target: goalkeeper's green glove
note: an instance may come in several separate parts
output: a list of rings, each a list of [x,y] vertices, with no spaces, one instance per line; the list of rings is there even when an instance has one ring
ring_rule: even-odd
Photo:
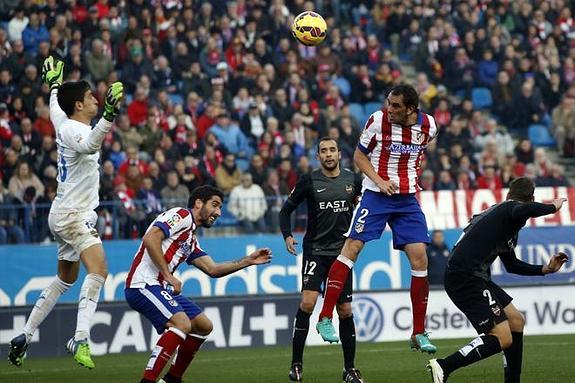
[[[44,60],[42,71],[42,80],[49,85],[51,90],[58,87],[62,85],[63,80],[63,76],[64,62],[54,58],[53,56],[50,56]]]
[[[123,95],[123,84],[120,82],[114,82],[108,89],[105,100],[104,107],[103,117],[108,121],[112,122],[119,113],[119,109]]]

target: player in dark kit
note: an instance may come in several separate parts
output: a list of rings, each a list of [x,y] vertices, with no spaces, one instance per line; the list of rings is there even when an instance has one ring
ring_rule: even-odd
[[[345,239],[343,235],[347,230],[351,221],[353,209],[361,190],[361,186],[352,172],[346,169],[340,170],[339,162],[341,157],[337,142],[329,138],[322,138],[318,145],[318,156],[321,168],[301,177],[285,203],[279,215],[281,228],[288,252],[297,256],[296,247],[297,243],[292,234],[290,220],[291,213],[305,200],[307,201],[308,220],[306,233],[303,240],[302,293],[300,305],[295,319],[292,348],[292,363],[288,378],[293,381],[302,381],[303,350],[309,329],[309,319],[327,277],[329,269],[339,254]],[[356,342],[354,324],[351,305],[352,295],[352,276],[350,272],[336,307],[339,317],[339,323],[344,359],[343,382],[363,383],[359,370],[355,369],[354,363]]]
[[[506,201],[491,207],[480,214],[473,217],[453,249],[447,267],[445,277],[445,290],[456,306],[463,312],[479,334],[483,334],[458,351],[443,359],[431,359],[428,365],[434,383],[444,383],[455,370],[491,356],[503,350],[505,363],[505,383],[520,382],[522,359],[524,317],[511,302],[512,298],[502,289],[491,280],[490,267],[498,256],[508,272],[520,275],[543,275],[557,272],[568,259],[567,255],[560,252],[552,257],[547,265],[531,265],[516,258],[514,251],[517,242],[519,230],[525,225],[528,219],[555,213],[560,209],[565,200],[564,198],[553,200],[551,204],[534,203],[534,182],[522,176],[511,183]]]

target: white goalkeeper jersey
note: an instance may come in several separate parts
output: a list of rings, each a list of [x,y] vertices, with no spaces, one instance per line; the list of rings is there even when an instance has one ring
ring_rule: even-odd
[[[57,100],[58,89],[52,89],[50,99],[50,117],[55,127],[58,156],[58,183],[57,194],[51,208],[51,212],[57,213],[82,212],[93,210],[99,205],[99,152],[104,137],[111,129],[112,123],[102,118],[93,129],[88,125],[69,118],[60,107]]]

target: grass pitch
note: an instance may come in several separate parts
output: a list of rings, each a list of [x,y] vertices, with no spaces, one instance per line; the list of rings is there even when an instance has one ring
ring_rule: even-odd
[[[270,347],[266,348],[211,350],[201,351],[184,377],[184,382],[245,383],[249,382],[260,383],[290,382],[287,376],[292,350],[288,347]],[[112,383],[139,382],[143,369],[147,362],[148,354],[135,354],[116,354],[93,358],[97,368],[91,371],[79,368],[71,358],[28,358],[22,368],[16,368],[3,361],[0,365],[0,383],[81,383],[108,382]],[[417,382],[432,382],[425,366],[429,356],[409,351],[406,341],[389,343],[358,343],[356,363],[367,381],[371,383],[386,382],[400,383]],[[575,342],[575,334],[554,336],[531,336],[524,339],[523,383],[566,383],[575,381],[575,360],[571,349]],[[340,346],[306,347],[304,358],[304,383],[341,382],[342,355]],[[449,381],[471,383],[503,382],[502,357],[494,356],[489,359],[456,372]],[[443,357],[463,346],[469,339],[433,341],[439,348],[438,356]],[[7,350],[3,350],[1,355],[5,358]]]

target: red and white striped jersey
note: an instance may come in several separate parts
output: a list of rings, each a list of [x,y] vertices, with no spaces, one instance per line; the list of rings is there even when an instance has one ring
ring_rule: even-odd
[[[196,226],[190,210],[183,208],[173,208],[159,215],[150,225],[147,230],[148,231],[154,226],[160,228],[164,233],[165,237],[162,243],[162,250],[164,258],[168,265],[170,272],[174,272],[179,265],[184,262],[190,264],[193,260],[207,254],[200,247],[197,237],[195,234]],[[142,242],[135,256],[126,279],[126,288],[142,288],[146,285],[161,285],[163,282],[163,277],[153,262]]]
[[[421,190],[418,181],[423,153],[428,143],[436,137],[438,130],[434,118],[430,115],[420,112],[416,124],[404,127],[400,125],[390,123],[387,116],[387,110],[383,109],[372,114],[366,123],[358,144],[358,148],[369,157],[372,165],[382,179],[394,181],[399,187],[395,194],[410,194]],[[363,181],[363,190],[381,191],[367,175]]]

